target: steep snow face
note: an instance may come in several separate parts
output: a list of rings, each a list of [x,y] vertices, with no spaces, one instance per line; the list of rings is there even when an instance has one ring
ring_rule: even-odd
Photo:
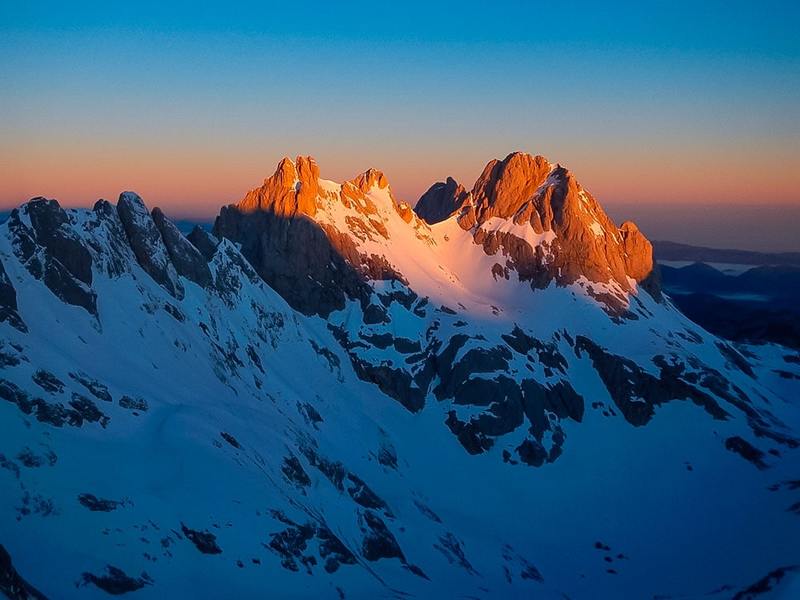
[[[271,264],[250,263],[235,242],[197,234],[208,275],[159,214],[136,209],[136,230],[127,229],[117,207],[101,201],[93,210],[64,211],[56,204],[25,204],[0,229],[0,310],[0,539],[19,575],[50,598],[93,597],[128,591],[135,597],[303,597],[553,597],[729,596],[771,575],[788,595],[800,559],[797,502],[800,357],[777,346],[735,348],[711,336],[652,295],[585,278],[534,290],[475,242],[476,229],[500,228],[542,248],[549,242],[490,219],[465,230],[455,216],[429,227],[396,202],[383,175],[372,171],[345,185],[319,180],[312,222],[296,211],[256,237],[262,252],[284,249],[269,233],[298,233],[294,218],[325,233],[315,244],[346,232],[353,245],[337,240],[350,263],[328,247],[324,266],[294,275],[317,278],[305,290],[322,290],[331,277],[344,291],[325,319],[296,311],[262,277],[266,272],[283,291],[298,284],[280,264],[305,264],[268,253]],[[630,305],[625,317],[610,313],[600,294],[621,294]],[[143,241],[158,250],[157,265],[135,247]],[[299,193],[305,175],[282,168]],[[348,278],[347,266],[365,268],[361,278]],[[243,230],[249,222],[231,219],[229,232]],[[256,201],[271,203],[268,186]],[[291,206],[291,189],[280,200]]]

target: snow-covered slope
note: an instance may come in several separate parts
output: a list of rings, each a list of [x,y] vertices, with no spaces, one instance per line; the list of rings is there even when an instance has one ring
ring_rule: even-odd
[[[734,348],[691,323],[659,292],[648,243],[631,223],[618,229],[568,172],[537,157],[513,156],[490,163],[472,191],[437,205],[431,225],[394,197],[384,174],[371,170],[344,184],[322,180],[312,159],[287,160],[240,204],[224,208],[212,235],[196,229],[186,240],[157,208],[150,214],[136,194],[124,193],[116,207],[102,200],[91,210],[63,210],[53,201],[35,200],[17,209],[0,229],[0,539],[0,590],[13,597],[29,597],[22,580],[48,597],[251,597],[726,597],[754,592],[797,593],[800,531],[799,356],[777,346]]]

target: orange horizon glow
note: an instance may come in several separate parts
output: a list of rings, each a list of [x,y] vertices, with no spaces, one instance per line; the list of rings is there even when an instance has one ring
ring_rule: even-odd
[[[181,217],[209,217],[217,214],[221,206],[237,201],[271,174],[284,153],[264,151],[259,157],[249,154],[241,157],[200,149],[183,155],[151,152],[138,155],[130,148],[116,156],[99,154],[88,156],[51,147],[47,153],[38,153],[36,163],[24,161],[15,165],[4,161],[0,168],[0,210],[9,210],[36,196],[52,197],[67,207],[91,206],[99,197],[114,202],[121,191],[132,190],[140,194],[150,206],[159,206],[170,214]],[[780,156],[739,156],[725,157],[680,155],[660,156],[656,155],[628,156],[623,159],[577,155],[572,158],[545,154],[552,162],[559,162],[574,172],[580,182],[603,204],[641,203],[646,204],[778,204],[800,207],[800,171],[795,168],[794,159]],[[451,175],[469,190],[487,162],[493,158],[503,158],[510,150],[479,158],[475,152],[440,157],[416,155],[405,157],[394,154],[349,157],[328,153],[314,155],[321,169],[321,177],[340,182],[353,177],[370,167],[382,170],[388,178],[396,197],[412,204],[434,183]],[[535,149],[521,149],[535,154]]]

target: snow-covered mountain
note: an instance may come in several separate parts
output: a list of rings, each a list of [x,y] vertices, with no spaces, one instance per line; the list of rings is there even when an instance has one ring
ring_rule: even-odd
[[[707,333],[684,317],[661,291],[650,244],[632,222],[617,227],[569,171],[540,157],[517,153],[489,163],[470,191],[451,179],[431,187],[414,208],[394,197],[386,176],[372,169],[345,183],[323,180],[313,158],[284,159],[263,185],[221,211],[212,234],[197,228],[186,238],[158,208],[150,212],[136,194],[124,192],[115,206],[101,199],[91,210],[64,210],[53,200],[35,199],[13,211],[0,233],[0,589],[10,597],[89,598],[124,593],[137,597],[457,598],[528,597],[751,597],[759,593],[798,594],[800,555],[800,355],[779,346],[734,346]]]

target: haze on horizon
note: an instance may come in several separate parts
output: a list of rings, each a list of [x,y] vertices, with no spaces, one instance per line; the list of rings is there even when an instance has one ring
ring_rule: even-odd
[[[421,3],[392,8],[362,2],[343,7],[313,1],[302,4],[224,3],[118,6],[89,1],[78,7],[44,2],[0,5],[0,211],[38,195],[57,198],[66,206],[85,206],[102,196],[113,200],[124,189],[132,189],[176,217],[208,218],[266,178],[283,155],[313,154],[325,178],[344,181],[371,166],[385,171],[397,196],[412,203],[434,182],[451,175],[469,188],[488,160],[519,150],[542,154],[569,167],[615,217],[628,205],[648,231],[648,219],[669,238],[688,242],[771,250],[800,250],[785,216],[800,217],[800,45],[796,31],[800,9],[796,3],[675,2],[655,7],[623,2],[607,9],[585,1],[562,5],[511,2],[488,11],[483,3],[463,2],[432,7]],[[747,227],[761,206],[767,212],[756,234]],[[720,214],[728,219],[721,228],[712,226]]]

